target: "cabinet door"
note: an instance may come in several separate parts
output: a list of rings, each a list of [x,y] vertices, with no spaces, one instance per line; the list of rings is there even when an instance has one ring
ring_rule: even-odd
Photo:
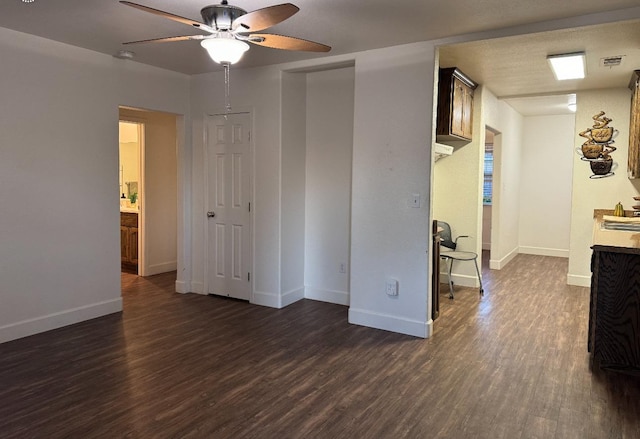
[[[463,137],[466,137],[464,133],[464,119],[465,93],[466,88],[462,82],[456,78],[453,79],[452,101],[451,124],[451,134]]]
[[[638,72],[634,72],[630,86],[632,93],[631,103],[629,140],[628,161],[628,177],[631,179],[635,179],[640,178],[640,75]]]
[[[463,137],[470,139],[472,139],[473,110],[473,90],[463,85],[464,89],[464,96],[462,108],[463,108],[462,121],[461,126],[462,124]]]
[[[121,252],[121,263],[125,263],[129,262],[129,228],[124,226],[120,226]]]
[[[593,325],[591,342],[593,356],[602,368],[640,372],[640,338],[637,331],[640,326],[640,261],[640,255],[631,253],[602,251],[597,251],[592,294],[591,324]]]
[[[138,228],[133,228],[129,228],[129,263],[137,265],[138,263]]]

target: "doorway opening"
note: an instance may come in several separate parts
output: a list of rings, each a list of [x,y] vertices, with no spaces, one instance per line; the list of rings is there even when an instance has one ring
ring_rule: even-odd
[[[148,276],[177,270],[178,210],[178,131],[179,117],[173,114],[125,107],[119,107],[120,146],[119,183],[121,248],[121,266],[123,271],[140,276]]]
[[[488,262],[490,258],[491,244],[492,217],[493,197],[494,152],[494,138],[496,133],[488,127],[485,127],[484,161],[483,170],[483,181],[482,233],[482,256],[483,265]]]
[[[143,182],[141,165],[142,161],[144,125],[142,123],[125,121],[120,120],[119,125],[119,183],[120,205],[120,232],[121,254],[121,271],[133,274],[140,274],[140,255],[145,254],[140,250],[145,246],[141,237],[145,235],[139,232],[142,224],[140,220],[142,213],[141,208],[143,196]]]

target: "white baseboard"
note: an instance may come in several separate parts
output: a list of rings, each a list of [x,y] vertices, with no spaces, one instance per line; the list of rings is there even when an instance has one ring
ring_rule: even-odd
[[[422,338],[426,338],[430,335],[432,331],[426,321],[423,322],[386,314],[378,313],[366,310],[349,308],[349,323],[408,335]]]
[[[502,258],[498,260],[494,259],[490,259],[490,269],[495,269],[499,270],[505,267],[518,253],[518,248],[515,248],[505,256]]]
[[[577,275],[568,274],[567,277],[567,284],[569,285],[585,287],[591,287],[591,276]]]
[[[557,257],[568,258],[569,256],[569,250],[567,249],[543,248],[541,247],[523,246],[519,246],[519,253],[525,254],[536,255]]]
[[[257,291],[253,293],[252,301],[249,301],[253,304],[275,308],[281,308],[281,302],[280,297],[278,294],[263,292],[259,292]]]
[[[75,308],[35,318],[25,320],[0,327],[0,343],[21,338],[43,332],[55,329],[110,314],[122,311],[122,298],[119,298]]]
[[[452,273],[452,278],[454,285],[457,285],[465,287],[479,287],[479,283],[476,275],[464,275]],[[441,273],[440,278],[442,283],[448,283],[448,273]]]
[[[178,293],[184,294],[189,293],[191,289],[190,282],[186,281],[176,281],[175,284],[175,291]]]
[[[349,306],[350,302],[350,296],[348,292],[324,289],[307,286],[306,285],[304,293],[304,297],[308,299]]]
[[[285,307],[289,305],[305,298],[305,291],[304,287],[300,287],[302,288],[295,289],[285,293],[282,295],[281,302],[282,307]]]
[[[177,261],[172,261],[170,262],[166,262],[158,264],[154,264],[149,266],[146,272],[146,275],[149,276],[158,274],[177,270]]]

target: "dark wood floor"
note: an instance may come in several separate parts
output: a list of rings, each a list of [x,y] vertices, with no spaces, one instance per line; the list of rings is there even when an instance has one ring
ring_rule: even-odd
[[[640,378],[590,370],[586,345],[587,335],[588,289],[565,286],[567,263],[565,259],[520,255],[503,271],[485,271],[485,297],[479,301],[476,289],[457,288],[455,301],[449,301],[444,287],[435,335],[427,340],[347,324],[347,307],[303,300],[279,311],[221,298],[173,293],[175,274],[141,278],[123,274],[125,312],[0,345],[0,438],[512,438],[640,438]]]

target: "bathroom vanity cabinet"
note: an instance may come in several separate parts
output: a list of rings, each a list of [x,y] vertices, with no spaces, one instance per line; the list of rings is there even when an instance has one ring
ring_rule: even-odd
[[[120,228],[121,246],[121,264],[123,269],[132,270],[137,270],[138,260],[138,213],[121,212],[121,224]]]

